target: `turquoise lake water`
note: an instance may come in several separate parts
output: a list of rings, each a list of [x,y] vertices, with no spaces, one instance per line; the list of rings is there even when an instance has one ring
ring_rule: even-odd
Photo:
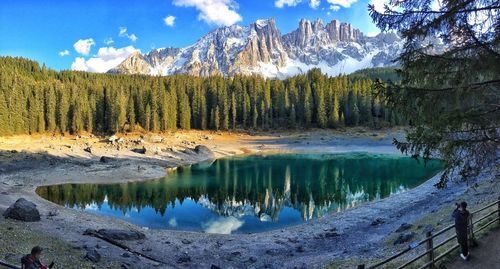
[[[361,153],[347,154],[291,154],[242,156],[225,158],[181,168],[169,172],[165,178],[140,182],[113,184],[68,184],[39,187],[36,192],[42,197],[63,206],[119,218],[147,228],[198,231],[210,233],[251,233],[280,228],[305,222],[332,212],[338,212],[375,199],[380,199],[414,188],[434,175],[442,169],[441,161],[431,160],[425,164],[408,157]]]

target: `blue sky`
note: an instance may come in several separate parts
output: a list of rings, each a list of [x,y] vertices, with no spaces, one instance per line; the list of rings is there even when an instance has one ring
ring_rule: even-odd
[[[319,18],[326,22],[335,19],[351,23],[365,33],[372,33],[377,31],[368,15],[367,6],[370,2],[380,3],[384,0],[63,0],[0,0],[0,55],[21,56],[36,60],[54,69],[77,69],[90,71],[103,72],[110,66],[120,61],[130,53],[139,50],[144,53],[154,48],[165,47],[183,47],[189,45],[214,28],[235,23],[246,26],[258,19],[274,17],[282,33],[290,32],[297,27],[299,19],[304,18],[312,20]]]

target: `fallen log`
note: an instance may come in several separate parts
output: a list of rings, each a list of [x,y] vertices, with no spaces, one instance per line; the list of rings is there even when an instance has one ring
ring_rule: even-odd
[[[139,256],[161,264],[168,265],[172,266],[172,264],[159,260],[153,257],[134,250],[123,244],[111,238],[104,236],[100,234],[96,231],[91,229],[87,229],[83,234],[84,235],[92,236],[103,240],[111,244],[130,252]]]

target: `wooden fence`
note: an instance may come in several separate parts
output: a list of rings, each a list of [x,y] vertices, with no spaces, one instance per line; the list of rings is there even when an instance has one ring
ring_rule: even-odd
[[[416,248],[425,244],[425,251],[418,254],[410,260],[396,267],[391,265],[391,267],[402,269],[414,264],[417,261],[425,257],[425,263],[417,269],[435,268],[435,263],[459,247],[459,245],[455,244],[437,256],[435,255],[437,249],[457,238],[455,234],[443,240],[436,244],[435,238],[454,228],[454,223],[435,233],[429,232],[426,233],[426,238],[418,242],[410,244],[407,248],[388,258],[382,261],[372,265],[366,266],[364,264],[358,265],[358,269],[372,269],[381,267]],[[469,245],[475,245],[475,238],[474,234],[484,229],[495,222],[500,222],[500,196],[498,200],[472,212],[471,212],[469,220],[469,229],[468,231]],[[482,215],[478,214],[490,208],[494,208],[494,210]],[[477,215],[478,219],[474,219]],[[494,219],[490,219],[493,215]]]

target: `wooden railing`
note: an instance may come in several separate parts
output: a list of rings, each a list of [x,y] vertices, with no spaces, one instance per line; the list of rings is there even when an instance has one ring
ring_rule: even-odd
[[[448,237],[441,241],[437,242],[436,238],[444,234],[456,226],[452,224],[435,233],[429,232],[426,233],[426,238],[418,242],[415,242],[411,244],[405,249],[382,261],[372,265],[366,266],[364,264],[358,265],[358,269],[372,269],[381,267],[409,252],[425,244],[425,251],[416,255],[416,256],[400,265],[391,265],[391,268],[395,268],[402,269],[414,264],[419,260],[425,257],[426,259],[423,264],[417,269],[434,268],[436,262],[440,260],[459,247],[456,243],[437,256],[435,256],[437,250],[456,238],[456,233]],[[469,245],[475,245],[475,234],[496,222],[500,222],[500,196],[498,200],[472,212],[470,214],[468,231]],[[491,212],[481,215],[479,213],[491,208],[495,208]],[[477,215],[479,217],[474,220]],[[494,219],[490,219],[493,215]],[[489,220],[486,223],[485,220]]]

